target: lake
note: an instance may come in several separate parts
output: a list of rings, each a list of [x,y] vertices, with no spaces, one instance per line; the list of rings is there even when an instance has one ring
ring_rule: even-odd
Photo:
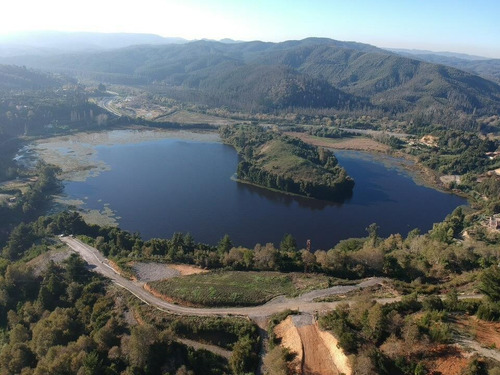
[[[287,195],[236,182],[231,178],[236,172],[238,156],[234,148],[220,143],[173,139],[162,139],[131,144],[95,145],[98,158],[111,168],[81,182],[65,181],[65,194],[71,199],[85,200],[83,208],[100,210],[109,206],[120,217],[119,224],[122,229],[139,233],[146,239],[154,237],[169,237],[175,232],[190,232],[197,242],[215,244],[225,233],[229,234],[234,244],[251,247],[258,243],[274,242],[277,246],[285,233],[291,233],[297,240],[299,247],[305,247],[306,239],[311,239],[313,249],[329,249],[342,239],[367,236],[365,228],[375,221],[380,227],[380,235],[386,236],[392,233],[407,234],[409,230],[418,227],[424,232],[432,228],[432,224],[441,220],[459,205],[466,204],[465,199],[416,184],[395,159],[383,156],[379,158],[365,153],[350,151],[340,151],[335,153],[340,163],[356,181],[353,197],[340,204]]]

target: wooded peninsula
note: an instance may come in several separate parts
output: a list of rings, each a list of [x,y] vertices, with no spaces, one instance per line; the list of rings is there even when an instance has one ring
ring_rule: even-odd
[[[354,185],[354,181],[339,164],[332,152],[325,149],[310,145],[298,139],[289,137],[276,132],[252,125],[241,125],[233,127],[221,127],[220,132],[222,140],[236,149],[241,158],[237,171],[237,178],[242,181],[285,192],[314,198],[338,201],[350,196]]]

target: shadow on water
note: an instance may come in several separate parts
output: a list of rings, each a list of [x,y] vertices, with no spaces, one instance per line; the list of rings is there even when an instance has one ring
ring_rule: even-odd
[[[288,207],[296,203],[299,207],[311,210],[322,210],[328,207],[340,207],[344,204],[349,202],[353,195],[352,193],[347,197],[338,201],[330,201],[315,199],[289,194],[277,192],[261,187],[237,181],[238,190],[241,191],[249,192],[256,195],[260,198]]]

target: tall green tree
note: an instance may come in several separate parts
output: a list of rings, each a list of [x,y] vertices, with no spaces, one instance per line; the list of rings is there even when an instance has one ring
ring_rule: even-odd
[[[280,250],[283,252],[296,251],[297,247],[297,244],[295,239],[292,235],[287,233],[288,234],[285,234],[280,244]]]
[[[499,265],[494,265],[487,269],[484,270],[480,278],[480,289],[492,302],[496,302],[500,301],[500,269]]]
[[[225,234],[224,236],[219,242],[217,246],[217,249],[219,253],[228,253],[233,246],[233,244],[228,234]]]

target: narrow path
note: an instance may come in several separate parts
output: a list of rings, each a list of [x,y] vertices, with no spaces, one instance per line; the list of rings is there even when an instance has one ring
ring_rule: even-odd
[[[177,338],[176,340],[185,345],[188,346],[192,347],[197,350],[203,349],[225,358],[228,359],[230,358],[232,352],[215,345],[205,344],[193,340],[181,338]]]

